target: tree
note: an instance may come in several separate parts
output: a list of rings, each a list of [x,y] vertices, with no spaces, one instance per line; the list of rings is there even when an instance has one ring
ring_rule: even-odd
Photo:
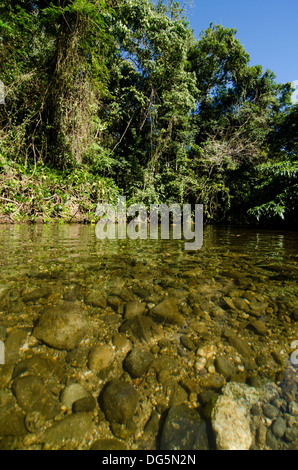
[[[191,52],[190,59],[197,78],[197,87],[200,93],[194,118],[197,131],[192,153],[193,165],[200,174],[204,191],[196,195],[205,199],[214,199],[213,210],[206,215],[210,217],[225,217],[233,212],[235,205],[232,200],[237,198],[237,207],[242,195],[238,187],[248,187],[246,179],[256,164],[264,162],[268,156],[268,138],[276,122],[276,117],[289,101],[289,86],[276,84],[274,73],[268,70],[263,73],[262,66],[249,66],[250,56],[235,37],[236,30],[212,25],[203,33]]]
[[[194,74],[189,70],[188,53],[193,37],[184,20],[174,13],[173,4],[170,13],[160,1],[156,6],[147,0],[122,1],[116,10],[113,33],[119,43],[116,66],[113,71],[111,85],[111,97],[109,110],[114,118],[108,130],[115,136],[112,148],[114,157],[119,163],[119,168],[127,170],[124,180],[119,179],[119,184],[130,187],[135,193],[139,190],[141,199],[156,200],[166,191],[162,176],[167,172],[179,171],[180,160],[186,156],[191,136],[190,119],[191,111],[195,106],[196,87]],[[134,180],[138,180],[135,186],[130,185],[132,174]]]
[[[1,63],[1,74],[8,90],[6,112],[1,114],[1,123],[3,139],[2,143],[14,158],[18,156],[34,161],[40,160],[62,168],[84,162],[90,145],[100,141],[100,125],[97,118],[101,97],[106,86],[108,72],[104,58],[112,42],[108,31],[109,7],[104,0],[56,0],[51,2],[46,0],[26,1],[22,0],[10,1],[0,4],[2,35],[1,55],[6,61]]]

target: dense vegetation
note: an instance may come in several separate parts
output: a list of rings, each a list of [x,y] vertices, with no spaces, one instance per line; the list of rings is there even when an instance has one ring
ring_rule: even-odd
[[[0,105],[0,211],[10,220],[75,220],[79,213],[84,220],[92,220],[96,202],[116,202],[119,194],[124,194],[132,201],[142,201],[147,204],[161,202],[204,203],[205,219],[214,222],[257,222],[264,224],[275,224],[282,220],[286,227],[297,228],[298,178],[298,107],[291,104],[291,84],[277,84],[273,72],[251,65],[249,55],[236,37],[236,30],[213,24],[196,39],[178,2],[140,0],[0,0],[0,79],[5,85],[5,105]]]

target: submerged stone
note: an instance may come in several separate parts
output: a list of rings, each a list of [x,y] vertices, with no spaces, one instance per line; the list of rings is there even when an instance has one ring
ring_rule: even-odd
[[[55,417],[60,412],[60,406],[58,401],[54,399],[46,387],[41,377],[30,375],[25,375],[15,379],[12,385],[13,392],[17,400],[19,406],[27,413],[37,411],[47,419]]]
[[[126,304],[124,310],[124,318],[128,320],[137,316],[144,314],[146,308],[146,304],[142,302],[135,301],[131,301],[127,303]]]
[[[138,392],[129,384],[119,380],[111,380],[104,388],[100,395],[99,400],[100,405],[105,415],[107,420],[111,423],[128,424],[132,420],[139,400]]]
[[[250,410],[253,404],[256,403],[259,397],[257,390],[245,384],[230,382],[223,388],[223,394],[217,400],[211,414],[212,423],[212,427],[215,433],[216,439],[216,446],[218,450],[249,450],[253,442],[253,438],[250,427]]]
[[[212,431],[208,427],[206,421],[203,420],[197,410],[190,408],[185,404],[180,404],[170,408],[166,417],[164,425],[162,429],[159,450],[209,450],[212,446]]]
[[[76,413],[67,416],[61,420],[56,422],[49,428],[45,430],[40,440],[42,443],[52,447],[62,447],[68,444],[73,444],[74,447],[79,446],[83,440],[87,438],[93,427],[92,418],[88,413]]]
[[[162,323],[166,323],[181,326],[185,324],[185,320],[183,316],[179,312],[177,307],[176,298],[166,298],[161,302],[149,311],[149,315],[155,320]]]
[[[242,356],[246,357],[250,357],[252,356],[252,352],[250,347],[246,341],[242,339],[235,336],[230,336],[229,335],[228,340],[231,346],[233,346]]]
[[[99,372],[109,366],[112,362],[114,358],[114,350],[112,346],[104,344],[99,344],[93,346],[90,350],[88,356],[88,368],[96,373]]]
[[[153,354],[148,350],[144,350],[140,348],[135,348],[131,351],[130,351],[124,361],[124,369],[127,370],[131,377],[136,378],[143,376],[147,371],[154,359]]]
[[[257,320],[251,323],[251,325],[252,329],[258,334],[262,335],[266,335],[267,333],[267,328],[265,324],[265,323],[260,320]]]
[[[107,305],[107,301],[105,297],[103,295],[99,294],[96,292],[92,292],[88,294],[85,300],[85,303],[90,306],[98,308],[105,309]]]
[[[216,357],[214,363],[216,370],[221,374],[227,379],[228,379],[236,372],[236,368],[226,359],[224,357],[218,356],[220,357]]]
[[[117,450],[127,450],[127,447],[124,442],[121,441],[117,439],[99,439],[93,443],[90,450],[103,450],[101,451],[108,450],[112,450],[110,451]]]
[[[73,383],[65,387],[66,388],[62,391],[60,399],[62,404],[63,405],[70,409],[71,409],[74,402],[83,398],[87,398],[91,396],[90,395],[88,391],[81,385],[77,383]]]
[[[43,288],[38,288],[23,294],[22,299],[22,301],[26,303],[31,301],[32,302],[33,302],[41,298],[45,298],[50,296],[52,293],[52,292],[51,288],[47,287],[41,287]]]
[[[15,363],[19,356],[20,351],[22,347],[26,342],[27,338],[27,330],[24,328],[17,328],[8,333],[5,342],[5,363]]]
[[[88,330],[88,322],[86,317],[83,313],[80,305],[72,302],[62,301],[54,306],[48,306],[43,310],[36,326],[33,331],[34,336],[46,344],[54,348],[70,350],[74,348],[85,336]]]
[[[78,399],[72,403],[72,411],[73,413],[84,412],[89,412],[93,410],[96,406],[96,400],[91,396],[85,396],[85,397]]]
[[[126,333],[131,340],[137,340],[141,342],[150,342],[155,335],[156,325],[152,318],[142,315],[140,315],[133,318],[124,322],[119,329],[119,333]]]
[[[25,426],[25,412],[13,409],[11,409],[6,412],[0,415],[0,437],[13,436],[21,436],[26,434],[27,430]]]

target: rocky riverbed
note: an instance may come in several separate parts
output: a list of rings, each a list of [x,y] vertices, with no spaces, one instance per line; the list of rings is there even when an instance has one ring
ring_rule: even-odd
[[[297,367],[291,360],[294,342],[298,339],[298,310],[295,279],[282,279],[263,266],[248,275],[248,258],[234,253],[224,256],[219,270],[214,253],[201,264],[190,254],[182,261],[173,258],[169,246],[148,263],[145,258],[125,254],[86,263],[56,256],[51,264],[40,264],[40,260],[17,275],[6,274],[0,288],[0,339],[5,345],[5,363],[0,365],[0,449],[106,449],[159,450],[230,449],[274,449],[289,450],[298,448]],[[209,262],[213,272],[207,269]]]

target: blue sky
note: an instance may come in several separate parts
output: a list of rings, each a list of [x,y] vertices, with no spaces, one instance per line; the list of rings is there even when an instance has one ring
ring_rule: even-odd
[[[277,82],[284,83],[298,80],[298,0],[192,0],[192,5],[188,7],[187,16],[197,39],[203,29],[207,29],[211,22],[228,27],[237,29],[238,32],[236,36],[249,54],[251,59],[250,65],[262,65],[264,70],[269,69],[275,73]]]

